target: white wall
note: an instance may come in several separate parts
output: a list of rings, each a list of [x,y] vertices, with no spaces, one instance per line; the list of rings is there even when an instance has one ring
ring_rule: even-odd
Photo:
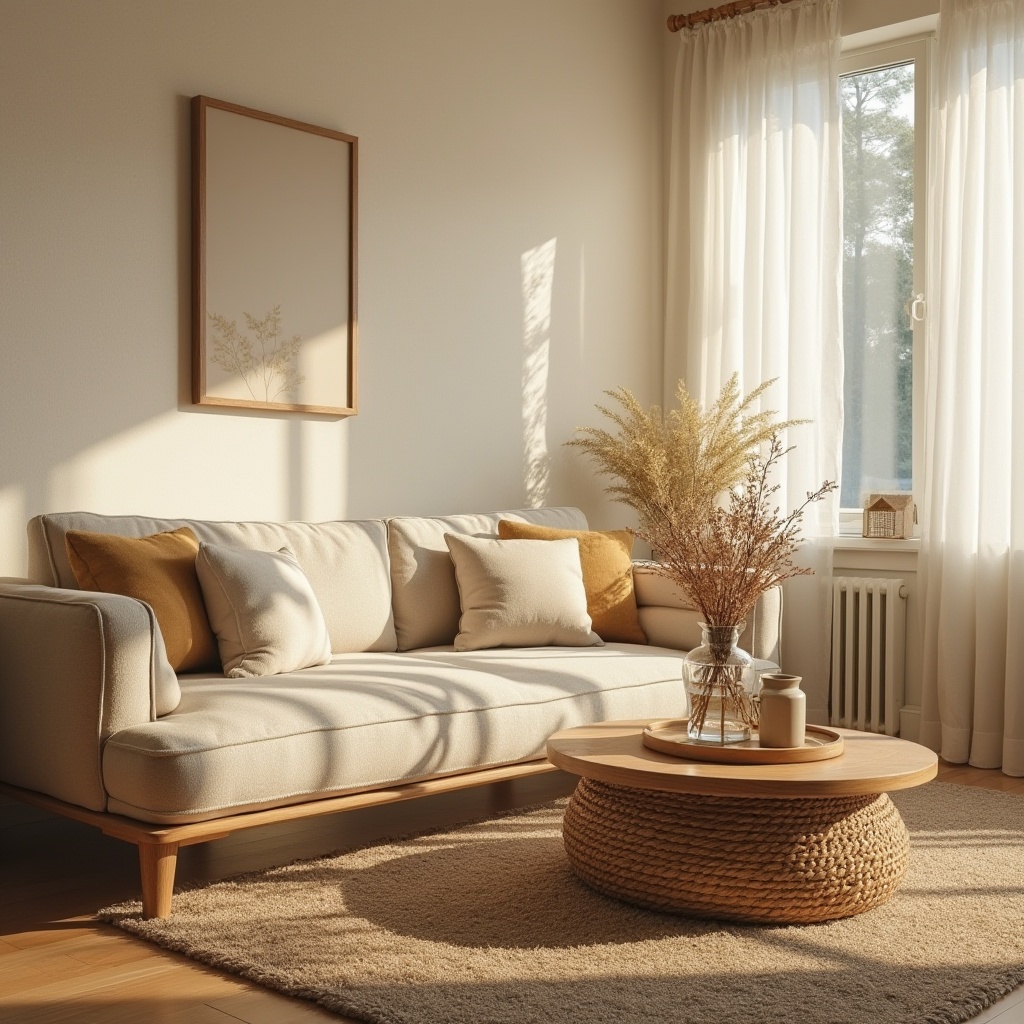
[[[24,569],[24,520],[43,510],[77,509],[219,518],[323,518],[438,513],[518,506],[529,500],[581,504],[598,526],[625,522],[625,510],[607,504],[588,464],[560,446],[577,425],[594,422],[593,404],[605,389],[624,384],[653,402],[661,384],[661,55],[665,36],[659,0],[261,0],[0,0],[0,575]],[[349,421],[202,410],[189,404],[189,96],[200,93],[339,129],[360,137],[360,414]],[[527,471],[523,447],[550,459],[550,476]],[[524,301],[524,260],[534,269]]]

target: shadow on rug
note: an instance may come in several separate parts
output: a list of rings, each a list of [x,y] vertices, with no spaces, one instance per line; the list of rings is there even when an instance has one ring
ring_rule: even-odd
[[[893,901],[860,917],[809,927],[753,927],[687,919],[632,908],[589,891],[568,870],[560,838],[562,802],[444,832],[244,876],[178,894],[172,919],[143,922],[137,902],[108,908],[99,917],[170,949],[373,1024],[749,1024],[762,1021],[828,1024],[960,1024],[1024,981],[1024,797],[934,782],[893,796],[912,835],[911,867]]]

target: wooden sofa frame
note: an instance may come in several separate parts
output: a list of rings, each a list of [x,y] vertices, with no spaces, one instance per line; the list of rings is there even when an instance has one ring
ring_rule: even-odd
[[[0,783],[0,794],[62,816],[97,827],[105,834],[136,845],[139,853],[143,918],[167,918],[171,913],[177,854],[180,847],[221,839],[235,832],[283,822],[333,814],[355,809],[396,803],[425,796],[549,773],[560,770],[545,759],[495,767],[403,784],[388,788],[363,791],[291,805],[247,812],[204,821],[177,825],[156,825],[115,814],[90,810],[34,791]]]

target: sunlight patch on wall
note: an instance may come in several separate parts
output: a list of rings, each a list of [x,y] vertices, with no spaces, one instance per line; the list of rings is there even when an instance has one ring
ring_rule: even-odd
[[[26,552],[25,525],[27,520],[25,494],[24,490],[21,486],[11,485],[0,490],[0,576],[22,577],[26,570]]]
[[[540,507],[546,503],[550,481],[550,457],[547,441],[547,424],[550,357],[551,313],[556,247],[556,238],[524,253],[521,258],[524,329],[523,334],[524,342],[522,387],[523,465],[525,499],[528,507]]]
[[[62,510],[80,509],[108,514],[144,514],[162,518],[261,519],[283,518],[287,513],[287,485],[277,467],[284,465],[287,454],[285,421],[244,416],[187,415],[170,410],[91,445],[53,467],[48,478],[47,508]]]
[[[188,414],[172,410],[90,446],[54,467],[49,474],[46,506],[55,510],[83,509],[108,514],[147,514],[153,517],[281,521],[296,518],[334,519],[343,517],[347,482],[347,434],[337,421],[306,420],[284,415],[271,416]]]
[[[289,440],[286,456],[285,472],[289,482],[289,503],[287,515],[288,519],[314,522],[347,518],[349,465],[348,456],[348,425],[344,422],[292,418],[288,420]]]

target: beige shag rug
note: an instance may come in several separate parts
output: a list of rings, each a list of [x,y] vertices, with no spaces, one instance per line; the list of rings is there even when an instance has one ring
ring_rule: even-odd
[[[236,878],[177,895],[172,919],[143,922],[138,903],[108,908],[100,916],[161,945],[358,1019],[385,1024],[746,1024],[789,1022],[804,1024],[954,1024],[968,1019],[1024,981],[1024,797],[934,782],[894,796],[912,835],[912,867],[891,903],[854,919],[806,927],[751,927],[685,919],[632,908],[591,892],[570,873],[560,841],[561,802],[448,831]]]

